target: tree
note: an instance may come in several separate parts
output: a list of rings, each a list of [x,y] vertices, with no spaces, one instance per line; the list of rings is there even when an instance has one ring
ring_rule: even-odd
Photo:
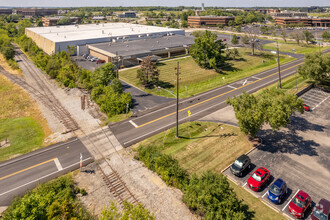
[[[102,66],[96,69],[92,74],[92,78],[94,86],[99,86],[101,85],[106,86],[109,82],[109,81],[115,78],[116,78],[115,66],[111,63],[107,63]]]
[[[330,33],[326,31],[325,30],[322,34],[322,38],[325,39],[330,39]]]
[[[216,34],[209,31],[205,31],[201,36],[194,39],[195,43],[191,46],[189,51],[191,55],[197,64],[204,68],[213,69],[219,68],[220,66],[224,65],[225,61],[225,59],[223,55],[222,56],[223,51],[222,51],[225,47],[225,46],[222,42],[222,40],[217,40],[217,36]]]
[[[237,27],[236,25],[236,30],[237,32],[241,32],[241,26],[239,24]]]
[[[290,122],[290,116],[297,111],[303,113],[303,100],[298,98],[295,94],[285,94],[284,90],[274,89],[267,89],[262,91],[260,95],[256,97],[254,95],[243,92],[243,94],[237,97],[231,99],[227,98],[227,104],[232,105],[235,111],[235,115],[238,120],[238,124],[242,132],[251,136],[251,137],[255,137],[255,136],[261,128],[263,124],[267,123],[275,130],[285,126]]]
[[[269,33],[269,29],[268,26],[262,26],[261,25],[260,30],[263,34],[268,34]]]
[[[303,65],[298,67],[298,73],[304,77],[304,78],[308,78],[320,82],[324,82],[322,81],[329,83],[330,73],[330,54],[314,53],[310,54],[307,54],[306,57],[305,61]]]
[[[151,61],[151,57],[149,56],[143,60],[141,64],[140,69],[137,70],[137,77],[140,80],[141,84],[148,87],[154,84],[157,85],[158,85],[159,77],[159,71],[157,67],[156,63]]]
[[[123,93],[123,90],[121,82],[118,78],[116,78],[112,80],[110,86],[111,88],[112,86],[113,91],[120,94]]]
[[[188,22],[184,20],[182,20],[181,23],[181,27],[186,28],[188,27]]]
[[[43,25],[43,23],[41,19],[38,19],[36,22],[37,27],[42,27]]]
[[[281,33],[280,33],[282,37],[286,44],[287,38],[287,32],[285,31],[281,31]]]
[[[63,17],[65,18],[61,18],[61,19],[57,21],[57,25],[67,25],[71,24],[71,20],[70,17]]]
[[[243,17],[238,15],[238,16],[235,17],[235,23],[236,25],[240,25],[244,24],[244,20]]]
[[[252,56],[256,55],[255,54],[255,49],[257,49],[261,50],[262,48],[260,41],[258,38],[257,30],[255,29],[248,29],[247,34],[248,38],[248,42],[247,46],[248,45],[251,47],[252,51]]]
[[[237,45],[239,42],[239,41],[236,35],[234,34],[232,38],[231,42],[233,45]]]
[[[231,20],[228,22],[228,26],[234,26],[235,25],[235,21]]]
[[[300,41],[304,39],[304,37],[302,33],[303,32],[297,31],[295,31],[291,33],[292,38],[295,39],[297,44],[300,45]]]
[[[310,32],[307,30],[306,29],[303,33],[306,43],[307,45],[310,41],[311,43],[314,38],[314,35]]]
[[[242,38],[242,43],[244,44],[248,44],[249,42],[249,37],[247,35],[243,35]]]

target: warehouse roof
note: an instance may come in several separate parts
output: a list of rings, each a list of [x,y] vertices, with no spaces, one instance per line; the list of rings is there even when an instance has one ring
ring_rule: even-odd
[[[115,55],[117,51],[119,56],[145,55],[151,54],[153,52],[151,51],[164,50],[167,48],[174,48],[188,46],[194,43],[194,37],[188,37],[180,35],[174,35],[170,36],[166,36],[158,38],[145,39],[129,41],[125,42],[109,43],[101,43],[88,45],[90,49],[94,49],[107,55]]]
[[[143,35],[161,33],[168,33],[179,34],[179,32],[184,35],[184,30],[169,28],[142,25],[126,23],[104,23],[100,24],[73,25],[56,26],[46,27],[42,27],[26,28],[29,30],[41,36],[54,42],[62,42],[83,40],[92,39],[105,38],[110,37],[110,38],[122,36]]]

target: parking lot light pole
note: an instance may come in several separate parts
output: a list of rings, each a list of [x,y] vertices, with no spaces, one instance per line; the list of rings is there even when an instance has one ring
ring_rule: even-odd
[[[117,66],[116,77],[119,78],[119,60],[118,53],[116,50],[116,54]]]
[[[177,74],[176,72],[177,78],[177,98],[176,102],[177,100],[176,105],[176,138],[179,138],[178,125],[179,115],[178,117],[179,109],[179,62],[177,62],[177,68],[176,66]]]

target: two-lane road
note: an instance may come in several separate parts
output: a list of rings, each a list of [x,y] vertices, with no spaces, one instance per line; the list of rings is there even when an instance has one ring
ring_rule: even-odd
[[[189,98],[180,100],[179,107],[179,123],[180,123],[190,120],[195,120],[220,109],[226,107],[226,99],[239,95],[244,91],[252,93],[273,83],[278,81],[278,68],[274,68],[243,79],[229,84]],[[176,102],[171,102],[166,107],[156,110],[126,121],[109,126],[121,144],[126,147],[136,143],[144,139],[167,129],[174,126],[176,122]],[[284,78],[293,74],[296,73],[297,67],[303,63],[304,58],[300,58],[296,60],[281,66],[281,78]],[[190,119],[188,116],[188,109],[191,113]]]
[[[0,163],[0,206],[7,206],[11,204],[12,199],[16,196],[21,196],[28,190],[33,188],[40,183],[45,182],[80,167],[80,153],[82,156],[83,166],[93,161],[93,159],[88,151],[79,139],[73,139],[67,142],[56,144],[30,153],[17,158]]]

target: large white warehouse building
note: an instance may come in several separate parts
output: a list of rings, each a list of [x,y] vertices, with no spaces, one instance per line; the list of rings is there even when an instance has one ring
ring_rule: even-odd
[[[180,29],[168,28],[152,26],[124,23],[105,23],[101,24],[72,25],[62,26],[41,27],[27,28],[25,30],[25,34],[34,40],[39,47],[43,49],[45,53],[50,54],[63,50],[67,50],[67,46],[74,46],[106,42],[120,42],[141,39],[159,37],[174,35],[185,35],[185,31]]]

